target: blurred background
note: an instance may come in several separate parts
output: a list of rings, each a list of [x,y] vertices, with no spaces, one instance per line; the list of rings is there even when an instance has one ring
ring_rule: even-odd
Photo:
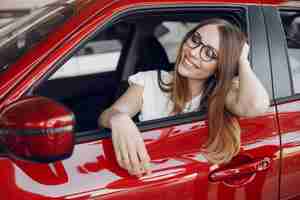
[[[44,5],[44,4],[53,2],[56,0],[1,0],[0,10],[1,8],[1,10],[20,9],[28,9],[32,8],[36,6]]]
[[[0,27],[8,23],[15,18],[23,16],[29,13],[30,13],[30,11],[38,7],[40,7],[46,4],[55,2],[57,0],[1,0],[0,9]]]

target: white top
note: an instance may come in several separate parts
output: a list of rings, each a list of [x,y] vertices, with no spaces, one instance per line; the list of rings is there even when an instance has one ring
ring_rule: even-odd
[[[173,109],[174,104],[170,98],[170,94],[162,91],[159,86],[158,79],[158,71],[146,71],[144,72],[139,72],[129,77],[129,84],[136,84],[144,87],[143,96],[143,103],[139,118],[140,121],[144,121],[149,120],[161,118],[169,116]],[[201,97],[201,94],[200,94],[187,103],[183,111],[184,112],[190,112],[195,111],[198,109]],[[165,71],[162,71],[162,78],[163,82],[168,83],[172,80],[172,75]]]

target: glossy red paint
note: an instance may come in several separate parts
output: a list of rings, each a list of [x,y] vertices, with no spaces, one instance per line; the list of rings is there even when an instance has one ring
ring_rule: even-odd
[[[75,124],[74,114],[63,106],[52,100],[44,97],[28,97],[14,103],[4,109],[1,114],[0,127],[2,134],[0,134],[0,141],[2,144],[7,146],[11,156],[17,156],[24,159],[46,161],[52,160],[52,161],[63,158],[69,157],[72,153],[74,145],[74,139],[73,128]]]
[[[299,100],[293,101],[282,104],[278,106],[279,118],[279,122],[282,141],[282,165],[281,198],[284,199],[297,199],[300,197],[299,186],[300,182],[298,176],[300,168],[299,169],[300,163],[300,150],[299,152],[300,144],[300,102]]]
[[[29,97],[24,98],[13,104],[12,104],[4,109],[1,114],[5,119],[0,121],[1,125],[12,129],[38,129],[43,130],[49,128],[57,128],[69,126],[73,126],[75,122],[74,116],[73,116],[72,112],[60,104],[51,99],[44,97],[40,97],[35,96]],[[21,116],[16,115],[16,113],[26,113],[27,117]]]
[[[144,132],[143,136],[152,160],[153,174],[139,178],[131,176],[117,165],[111,141],[107,139],[77,144],[71,158],[51,164],[44,164],[6,158],[4,154],[0,159],[0,177],[7,177],[1,184],[0,199],[30,199],[34,200],[41,199],[45,200],[70,199],[78,200],[99,199],[145,199],[230,199],[274,199],[278,198],[280,155],[280,143],[276,118],[275,108],[271,107],[268,113],[254,119],[246,118],[240,119],[242,130],[242,150],[233,163],[221,165],[213,165],[206,160],[204,152],[198,147],[205,143],[208,134],[207,121],[203,121]],[[136,0],[110,1],[96,1],[77,15],[51,35],[47,40],[34,48],[6,72],[0,76],[0,111],[6,106],[20,99],[25,92],[48,72],[52,70],[54,65],[61,57],[72,49],[83,39],[118,13],[124,10],[143,6],[192,4],[199,5],[204,3],[221,5],[236,4],[260,4],[262,0],[253,0],[247,1],[243,0],[203,1],[165,1]],[[233,168],[240,168],[264,159],[270,160],[270,165],[267,170],[259,171],[254,171],[244,176],[235,176],[230,179],[222,181],[210,181],[208,177],[216,172],[224,173]],[[274,4],[278,1],[267,1]]]
[[[131,176],[117,165],[110,140],[108,139],[76,145],[73,156],[69,159],[51,164],[41,164],[18,160],[12,162],[6,158],[0,161],[10,163],[5,174],[16,178],[6,186],[6,189],[14,191],[16,197],[26,196],[32,199],[55,199],[59,198],[74,199],[118,199],[122,198],[141,199],[199,199],[218,199],[222,196],[228,199],[240,199],[244,196],[261,199],[264,194],[272,199],[275,195],[270,192],[277,183],[277,176],[275,168],[278,164],[278,155],[279,148],[274,135],[274,118],[270,115],[266,118],[262,117],[256,125],[250,126],[243,133],[243,146],[241,156],[249,158],[248,160],[236,158],[235,165],[239,165],[243,162],[253,161],[252,157],[271,158],[270,170],[259,172],[253,172],[251,177],[238,177],[228,182],[215,182],[205,181],[205,174],[213,173],[217,169],[225,169],[229,167],[225,165],[221,166],[209,164],[199,146],[204,143],[207,136],[207,122],[205,121],[179,126],[175,128],[167,128],[145,132],[143,136],[152,159],[153,174],[139,178]],[[248,125],[246,118],[240,122]],[[253,186],[246,190],[246,183]],[[263,147],[268,142],[268,148]],[[263,146],[259,152],[259,145]],[[267,139],[261,140],[265,135]],[[16,188],[22,188],[21,192]],[[236,194],[241,198],[235,198]],[[0,197],[4,195],[0,192]],[[4,174],[1,170],[0,175]]]
[[[210,180],[213,181],[225,181],[228,179],[233,179],[237,177],[244,176],[248,176],[250,173],[251,175],[261,171],[266,170],[270,167],[271,161],[271,159],[267,157],[264,158],[257,161],[251,162],[249,162],[247,163],[235,168],[235,167],[228,169],[223,170],[219,170],[215,172],[210,175]]]

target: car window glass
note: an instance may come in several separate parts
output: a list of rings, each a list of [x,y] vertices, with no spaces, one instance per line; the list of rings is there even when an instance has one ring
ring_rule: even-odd
[[[95,74],[105,72],[111,72],[116,70],[116,69],[122,48],[122,44],[120,39],[115,39],[107,38],[109,39],[96,38],[86,44],[69,60],[57,71],[49,78],[51,79],[64,78]]]
[[[102,112],[114,103],[118,96],[121,96],[126,90],[128,86],[126,77],[126,85],[119,82],[115,77],[117,65],[120,73],[123,67],[130,66],[133,70],[129,76],[142,71],[155,71],[159,69],[165,71],[172,71],[178,52],[178,48],[187,32],[199,24],[199,19],[197,14],[197,18],[185,19],[180,18],[172,19],[160,17],[156,18],[151,16],[133,20],[129,19],[113,25],[109,28],[101,32],[87,42],[63,65],[40,87],[36,94],[56,99],[65,105],[73,111],[75,115],[77,124],[77,131],[82,131],[95,130],[97,127],[97,119]],[[141,120],[142,112],[134,119],[140,119],[141,122],[168,117],[171,111],[168,107],[163,115],[159,112],[155,112]],[[182,116],[197,109],[201,99],[200,96],[195,96],[182,113]],[[152,80],[148,78],[144,77],[141,82]],[[121,51],[124,59],[120,63]],[[144,20],[149,20],[149,25],[147,26]],[[168,98],[165,103],[169,103]],[[128,25],[123,27],[124,23]]]
[[[69,108],[74,113],[76,121],[76,132],[82,132],[90,130],[94,130],[98,128],[97,121],[99,114],[112,102],[119,83],[117,77],[117,68],[122,50],[129,33],[129,26],[116,24],[101,31],[89,40],[75,52],[70,59],[66,62],[46,80],[36,88],[34,89],[33,94],[43,96],[54,99]]]
[[[281,16],[286,37],[288,50],[287,48],[287,50],[289,59],[291,75],[292,75],[292,79],[294,91],[294,93],[300,93],[300,11],[298,12],[290,11],[292,12],[281,11]]]

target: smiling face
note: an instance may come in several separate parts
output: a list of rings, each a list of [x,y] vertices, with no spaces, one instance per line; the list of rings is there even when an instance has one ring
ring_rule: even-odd
[[[182,47],[181,56],[181,60],[178,66],[177,70],[180,75],[189,79],[204,80],[213,75],[217,67],[219,47],[220,45],[220,38],[218,29],[217,25],[206,25],[197,29],[187,40]]]
[[[203,109],[207,112],[208,118],[208,123],[213,125],[209,127],[209,134],[207,148],[211,153],[207,158],[212,162],[219,163],[228,162],[232,157],[236,155],[240,148],[240,129],[237,119],[228,114],[224,106],[226,97],[232,85],[232,80],[239,72],[239,62],[242,49],[247,39],[245,34],[241,31],[239,27],[225,20],[217,18],[204,20],[194,29],[186,35],[180,47],[180,52],[176,60],[174,78],[170,85],[171,99],[174,103],[173,113],[181,113],[184,109],[191,96],[193,97],[193,88],[196,95],[197,89],[202,89],[203,93],[199,106],[199,110]],[[215,73],[217,77],[210,77]],[[222,152],[219,151],[222,147]]]

